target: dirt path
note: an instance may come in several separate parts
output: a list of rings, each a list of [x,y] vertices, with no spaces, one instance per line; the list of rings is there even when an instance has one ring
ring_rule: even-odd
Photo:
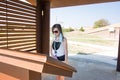
[[[98,45],[86,43],[81,42],[69,41],[68,40],[68,44],[82,45],[88,47],[96,48],[101,49],[103,49],[103,51],[95,53],[95,54],[107,56],[113,57],[117,57],[118,52],[118,48],[114,47],[109,47]]]

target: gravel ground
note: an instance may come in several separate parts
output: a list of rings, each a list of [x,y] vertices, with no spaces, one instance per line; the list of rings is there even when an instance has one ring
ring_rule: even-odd
[[[89,59],[84,57],[85,58],[80,57],[83,55],[77,55],[73,56],[69,56],[69,64],[76,68],[77,69],[77,73],[74,73],[72,78],[70,78],[66,77],[65,80],[120,80],[120,73],[118,72],[116,72],[116,65],[110,63],[106,63],[104,60],[104,62],[97,60],[97,59],[99,56],[96,57],[96,60]],[[55,76],[47,74],[43,74],[43,79],[41,80],[55,80]],[[110,61],[114,60],[110,58],[107,59],[111,59],[108,61]],[[101,59],[103,58],[101,57],[100,57]]]

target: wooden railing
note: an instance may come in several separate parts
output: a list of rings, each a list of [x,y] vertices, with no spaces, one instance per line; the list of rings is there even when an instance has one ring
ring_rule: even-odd
[[[65,76],[72,77],[73,72],[76,72],[76,69],[69,65],[54,59],[46,55],[34,53],[33,55],[33,53],[23,52],[12,50],[4,49],[0,49],[0,77],[4,78],[1,80],[41,80],[40,77],[43,78],[39,75],[41,75],[41,73],[47,73],[57,75],[61,75]],[[33,74],[35,75],[31,75],[32,74]],[[24,73],[24,77],[23,75]],[[30,77],[32,76],[32,78]],[[10,79],[11,78],[13,79]]]

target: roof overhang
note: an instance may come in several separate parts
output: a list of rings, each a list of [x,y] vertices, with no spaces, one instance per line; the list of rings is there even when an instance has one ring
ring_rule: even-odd
[[[75,6],[80,5],[93,4],[98,3],[111,2],[120,1],[120,0],[50,0],[51,4],[51,8],[57,8],[62,7]],[[29,2],[33,5],[36,5],[36,0],[26,0]]]

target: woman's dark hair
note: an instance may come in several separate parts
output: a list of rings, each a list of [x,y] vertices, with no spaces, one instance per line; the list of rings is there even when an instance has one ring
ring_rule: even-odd
[[[55,24],[52,26],[52,30],[53,32],[54,28],[57,28],[62,35],[62,36],[64,40],[64,37],[61,25],[59,24]]]

